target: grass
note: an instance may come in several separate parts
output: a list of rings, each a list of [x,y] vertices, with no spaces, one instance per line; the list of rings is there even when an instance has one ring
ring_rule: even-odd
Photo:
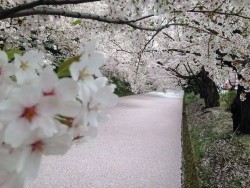
[[[183,164],[184,172],[184,188],[194,187],[205,188],[221,187],[230,188],[247,188],[250,184],[249,174],[250,168],[250,135],[235,134],[232,130],[232,125],[231,114],[225,111],[226,105],[218,108],[202,109],[202,101],[193,94],[185,94],[185,111],[183,123],[183,150],[184,160]]]
[[[184,103],[187,105],[191,103],[196,102],[201,100],[199,96],[200,95],[196,95],[192,92],[193,93],[185,93],[184,96]]]
[[[199,130],[195,128],[193,129],[192,129],[191,133],[192,137],[194,152],[195,157],[198,158],[202,158],[204,156],[204,152],[202,148],[202,146],[201,139],[200,141],[198,134],[199,136],[198,132]]]
[[[248,135],[238,135],[238,139],[242,142],[240,143],[244,143],[246,150],[245,150],[249,156],[250,154],[250,137],[249,139],[250,136]],[[250,166],[249,169],[250,171]]]
[[[230,111],[231,107],[231,105],[233,101],[236,96],[236,91],[229,91],[229,92],[222,94],[221,92],[220,97],[220,106],[224,108],[228,111]]]
[[[183,171],[184,169],[183,178],[183,182],[184,188],[199,188],[198,178],[198,174],[196,164],[193,150],[189,133],[188,129],[187,120],[186,122],[186,117],[184,114],[183,119],[183,128],[182,133],[183,143]]]

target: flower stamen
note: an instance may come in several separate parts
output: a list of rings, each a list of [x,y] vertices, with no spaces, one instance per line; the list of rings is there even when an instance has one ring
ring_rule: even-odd
[[[40,140],[38,141],[37,141],[32,144],[31,143],[32,151],[36,151],[41,152],[44,150],[44,143]]]
[[[37,115],[36,106],[31,106],[33,107],[26,107],[23,112],[21,116],[21,117],[25,118],[30,122],[31,122],[33,118]]]
[[[25,70],[29,67],[28,63],[22,62],[20,66],[21,69]]]
[[[54,90],[52,90],[48,92],[43,92],[43,95],[46,96],[51,96],[55,95],[55,94]]]
[[[93,75],[88,71],[86,70],[81,70],[79,73],[79,80],[83,80]]]

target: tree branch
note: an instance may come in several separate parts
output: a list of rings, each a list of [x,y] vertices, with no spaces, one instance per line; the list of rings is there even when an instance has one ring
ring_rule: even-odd
[[[246,19],[250,19],[250,17],[246,16],[240,14],[244,8],[244,7],[237,13],[224,12],[214,11],[210,11],[206,10],[208,11],[203,10],[205,11],[199,10],[195,10],[187,11],[187,12],[202,13],[204,14],[209,13],[219,14],[221,15],[234,16]]]
[[[164,32],[163,34],[169,38],[174,41],[174,37],[173,39],[168,33]]]
[[[173,73],[174,73],[174,75],[182,79],[189,79],[192,77],[190,76],[185,76],[181,74],[176,70],[169,67],[164,70],[169,71]]]
[[[72,4],[76,4],[92,2],[101,1],[99,0],[38,0],[28,3],[21,4],[11,8],[2,10],[0,13],[0,20],[9,17],[13,14],[18,13],[16,12],[22,11],[36,7],[44,5],[61,5]]]
[[[21,11],[18,12],[4,17],[0,15],[0,19],[13,18],[21,17],[35,15],[47,15],[62,16],[74,18],[85,19],[94,20],[106,23],[117,24],[122,24],[127,25],[135,29],[145,30],[150,31],[154,31],[158,30],[158,28],[154,28],[139,26],[133,23],[134,22],[143,19],[141,18],[134,20],[128,21],[130,20],[117,20],[108,18],[105,16],[101,16],[93,14],[76,12],[69,11],[53,8],[41,7],[43,8],[34,8]],[[153,15],[151,15],[143,17],[143,18],[147,18]],[[163,29],[163,27],[159,28],[162,29]]]
[[[166,52],[176,52],[184,54],[189,53],[187,54],[192,54],[197,56],[201,56],[201,54],[196,52],[191,52],[187,50],[177,49],[173,49],[169,48],[171,49],[156,50],[152,49],[154,50],[146,50],[143,52],[160,52],[158,51]]]
[[[134,54],[133,53],[132,51],[125,50],[118,44],[113,40],[111,40],[112,43],[116,45],[119,49],[116,49],[116,52],[125,52],[130,54]]]
[[[209,34],[214,34],[210,32],[187,24],[177,23],[168,23],[159,27],[148,27],[140,26],[134,23],[140,20],[148,18],[154,16],[152,15],[144,16],[144,17],[134,20],[117,20],[108,18],[105,16],[99,16],[94,14],[75,12],[69,11],[53,8],[42,7],[40,8],[35,8],[24,10],[5,16],[2,15],[2,11],[0,14],[0,19],[13,18],[28,16],[35,15],[49,15],[62,16],[81,19],[85,19],[94,20],[106,23],[127,25],[135,29],[138,29],[148,31],[160,31],[171,26],[178,26],[187,27],[201,31],[202,31]],[[85,2],[89,2],[92,0],[85,0]]]

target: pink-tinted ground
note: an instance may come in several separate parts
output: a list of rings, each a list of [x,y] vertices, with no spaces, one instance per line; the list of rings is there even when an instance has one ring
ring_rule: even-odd
[[[38,178],[33,182],[27,182],[25,187],[28,188],[181,188],[181,131],[182,109],[182,98],[166,98],[159,96],[139,95],[120,98],[119,103],[116,107],[110,110],[112,118],[101,126],[98,136],[94,139],[87,143],[77,144],[64,156],[46,157],[42,162]]]

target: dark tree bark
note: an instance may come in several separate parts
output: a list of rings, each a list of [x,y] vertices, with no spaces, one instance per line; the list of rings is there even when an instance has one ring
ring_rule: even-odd
[[[246,93],[246,99],[243,101],[240,100],[240,95],[243,91],[244,93],[244,88],[242,86],[238,86],[237,94],[231,106],[232,117],[233,121],[233,131],[235,132],[239,132],[247,134],[250,134],[250,93]]]
[[[240,99],[240,94],[244,91],[244,87],[238,85],[237,94],[232,104],[231,105],[231,110],[233,122],[233,131],[248,134],[250,134],[250,93],[246,93],[246,100],[242,101]],[[228,54],[223,54],[218,50],[215,52],[218,54],[219,58],[221,61],[221,67],[226,66],[231,68],[234,70],[238,73],[238,78],[239,80],[244,79],[238,72],[237,69],[237,65],[241,67],[245,67],[246,65],[250,63],[250,59],[249,56],[243,57],[244,60],[238,60],[239,57],[235,56],[232,53],[231,56],[234,60],[235,61],[227,61],[223,60],[223,57]],[[234,87],[231,89],[235,89]]]
[[[216,107],[220,106],[219,99],[219,95],[216,84],[215,84],[213,80],[208,77],[208,72],[206,72],[204,67],[203,66],[198,76],[200,83],[200,97],[203,98],[204,98],[205,106],[205,108]]]
[[[194,74],[189,65],[187,64],[189,66],[185,66],[186,69],[189,75],[190,76],[185,76],[181,74],[175,69],[169,68],[165,70],[170,71],[178,77],[182,79],[188,80],[187,81],[187,86],[185,87],[183,86],[185,91],[192,91],[196,94],[198,94],[199,93],[201,98],[203,98],[205,103],[205,108],[216,107],[220,106],[219,99],[219,94],[216,85],[213,80],[209,78],[209,75],[207,71],[206,72],[204,67],[202,67],[200,72],[198,74]]]

